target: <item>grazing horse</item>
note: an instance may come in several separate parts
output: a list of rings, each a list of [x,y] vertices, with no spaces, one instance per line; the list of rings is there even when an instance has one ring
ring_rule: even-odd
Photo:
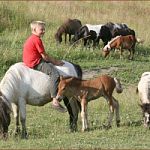
[[[67,39],[67,34],[69,34],[69,42],[71,42],[71,35],[74,35],[77,30],[82,26],[81,21],[77,19],[67,19],[58,29],[55,35],[56,42],[60,44],[62,41],[62,35],[65,34],[65,44]]]
[[[131,35],[126,35],[128,36],[118,36],[114,38],[109,42],[108,43],[103,49],[103,53],[104,57],[108,57],[107,56],[113,48],[114,50],[115,48],[120,50],[120,58],[122,57],[123,49],[128,49],[130,53],[129,55],[129,59],[132,60],[134,55],[135,50],[135,46],[136,42],[137,41],[135,36]]]
[[[141,100],[141,105],[140,105],[142,109],[143,116],[144,126],[146,127],[150,127],[150,72],[144,72],[141,76],[141,78],[138,84],[137,91],[135,91],[139,94],[140,102]]]
[[[87,46],[92,40],[93,42],[93,48],[99,44],[99,41],[101,38],[105,46],[109,40],[110,41],[112,37],[108,27],[107,27],[103,25],[95,25],[87,24],[83,26],[75,33],[75,34],[72,40],[74,41],[72,42],[75,42],[79,40],[79,39],[83,39],[84,41],[84,46]]]
[[[111,125],[114,113],[114,109],[116,112],[116,123],[118,127],[120,123],[119,108],[119,104],[118,102],[112,95],[115,87],[117,92],[117,93],[121,93],[123,90],[120,82],[119,79],[113,78],[109,76],[106,75],[102,75],[94,79],[88,80],[84,80],[78,79],[74,77],[66,78],[60,78],[60,82],[58,86],[58,90],[57,97],[58,99],[62,97],[64,95],[68,95],[71,97],[73,97],[81,103],[81,111],[82,127],[82,131],[84,131],[88,129],[87,110],[87,106],[89,101],[94,100],[100,97],[104,97],[108,102],[110,110],[110,114],[107,127],[111,127]]]
[[[9,123],[10,123],[10,112],[13,111],[14,117],[16,120],[16,128],[15,132],[17,135],[20,131],[19,122],[19,113],[20,115],[20,120],[22,127],[22,138],[27,138],[26,121],[26,104],[32,105],[35,106],[42,106],[46,104],[52,100],[51,98],[50,91],[50,77],[47,75],[39,71],[35,70],[32,69],[26,66],[25,65],[25,64],[20,62],[15,64],[10,67],[3,78],[0,83],[0,127],[2,127],[2,132],[4,137],[7,135]],[[67,76],[72,76],[80,78],[82,78],[82,71],[79,65],[77,65],[64,61],[65,64],[62,66],[56,66],[60,74],[60,75]],[[70,101],[68,99],[67,94],[64,100],[64,102],[70,115],[70,126],[71,130],[75,130],[76,128],[76,122],[77,118],[76,114],[77,110],[76,109],[74,113],[72,110],[72,105],[70,105]]]

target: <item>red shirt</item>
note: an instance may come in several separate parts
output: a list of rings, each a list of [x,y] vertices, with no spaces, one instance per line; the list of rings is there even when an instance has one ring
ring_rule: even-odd
[[[33,33],[26,41],[24,44],[23,51],[23,61],[28,67],[32,68],[38,64],[39,64],[39,63],[42,58],[41,53],[45,52],[45,50],[41,39],[39,39],[41,38],[35,35]]]

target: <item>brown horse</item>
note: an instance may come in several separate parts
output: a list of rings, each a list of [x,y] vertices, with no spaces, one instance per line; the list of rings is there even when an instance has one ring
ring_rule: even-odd
[[[71,35],[74,35],[77,30],[82,26],[81,21],[77,19],[67,19],[58,29],[55,35],[55,38],[57,43],[61,43],[62,41],[62,35],[65,34],[65,44],[67,39],[67,34],[69,34],[69,42],[71,42]]]
[[[88,80],[83,80],[72,77],[68,78],[60,78],[60,82],[58,87],[58,91],[57,98],[62,98],[63,95],[68,94],[72,97],[78,100],[81,104],[81,109],[82,127],[82,131],[84,131],[88,129],[87,112],[87,105],[89,101],[94,100],[100,97],[103,97],[108,101],[110,110],[110,114],[108,122],[108,127],[111,127],[111,125],[114,113],[114,109],[116,112],[116,123],[118,127],[120,122],[119,109],[119,104],[118,102],[112,95],[115,87],[117,92],[117,93],[121,93],[123,90],[120,82],[119,79],[113,78],[107,75],[103,75],[94,79]]]
[[[108,43],[103,49],[103,54],[105,58],[109,53],[110,53],[111,49],[119,49],[120,51],[120,58],[121,58],[123,53],[123,49],[128,49],[130,53],[129,55],[129,59],[132,60],[134,55],[135,49],[135,45],[137,41],[135,36],[133,35],[129,35],[125,36],[118,36],[114,38],[109,42]]]

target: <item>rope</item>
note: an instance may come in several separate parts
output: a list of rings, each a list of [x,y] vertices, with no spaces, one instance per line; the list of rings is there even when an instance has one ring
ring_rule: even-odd
[[[92,35],[87,35],[89,36],[86,36],[82,38],[81,38],[73,43],[68,49],[66,53],[63,58],[64,59],[65,59],[67,55],[68,55],[72,47],[79,41],[81,41],[81,40],[91,36]]]

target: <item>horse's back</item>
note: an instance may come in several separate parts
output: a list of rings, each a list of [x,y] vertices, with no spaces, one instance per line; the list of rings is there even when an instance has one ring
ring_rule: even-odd
[[[150,103],[150,72],[144,72],[141,76],[141,78],[138,84],[138,89],[140,98],[143,104],[144,103]]]
[[[63,60],[64,64],[63,66],[55,66],[57,69],[60,75],[66,77],[67,76],[78,77],[78,75],[75,69],[73,64]]]
[[[99,25],[86,24],[87,27],[89,31],[92,30],[96,32],[97,36],[99,36],[100,30],[102,26],[101,24]]]
[[[115,83],[114,78],[113,78],[110,76],[106,75],[102,75],[98,78],[100,78],[100,80],[105,87],[106,88],[115,87]]]
[[[10,98],[10,95],[12,95],[12,99],[15,101],[16,99],[20,97],[24,98],[31,99],[35,97],[41,97],[41,95],[45,95],[47,92],[48,94],[50,93],[48,88],[49,86],[49,76],[39,71],[34,70],[29,68],[23,63],[16,63],[9,68],[2,80],[0,88],[2,92],[5,95]]]

